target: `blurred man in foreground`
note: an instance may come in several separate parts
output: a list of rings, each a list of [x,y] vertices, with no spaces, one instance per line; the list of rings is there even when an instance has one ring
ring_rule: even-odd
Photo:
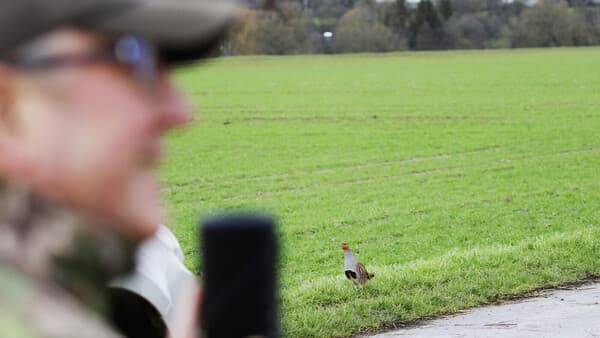
[[[153,235],[162,217],[159,186],[152,170],[161,154],[160,137],[164,131],[183,125],[190,119],[187,105],[168,77],[171,66],[200,58],[216,44],[231,18],[233,7],[224,1],[60,0],[3,0],[0,4],[0,329],[6,337],[120,337],[119,333],[109,327],[110,306],[107,302],[106,285],[111,279],[133,270],[135,249],[140,241]],[[191,326],[193,319],[182,320]]]

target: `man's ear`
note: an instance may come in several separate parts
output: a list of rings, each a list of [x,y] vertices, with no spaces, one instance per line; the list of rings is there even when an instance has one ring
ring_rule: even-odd
[[[15,112],[12,112],[12,108],[14,100],[15,95],[14,90],[14,85],[16,78],[16,72],[8,65],[4,63],[0,62],[0,126],[4,127],[4,123],[11,118],[10,116]]]
[[[7,64],[0,62],[0,179],[3,177],[16,178],[31,171],[31,164],[26,159],[21,142],[18,139],[18,134],[15,130],[15,102],[16,97],[15,86],[17,78],[17,72]]]

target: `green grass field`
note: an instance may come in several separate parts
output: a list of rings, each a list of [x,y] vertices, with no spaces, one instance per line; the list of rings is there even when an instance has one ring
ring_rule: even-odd
[[[197,217],[217,209],[249,208],[268,210],[278,216],[283,247],[281,286],[283,327],[288,337],[344,337],[385,328],[427,316],[451,312],[536,288],[576,280],[600,271],[600,48],[417,53],[369,55],[228,58],[179,71],[177,80],[190,94],[198,112],[195,125],[168,136],[169,158],[161,169],[171,224],[187,252],[189,266],[198,270],[196,243]],[[363,290],[356,290],[343,276],[342,240],[359,250],[358,256],[376,276]]]

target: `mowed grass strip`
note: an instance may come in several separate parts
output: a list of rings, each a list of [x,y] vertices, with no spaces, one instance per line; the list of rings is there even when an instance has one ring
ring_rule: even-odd
[[[408,322],[422,317],[454,312],[469,307],[496,300],[508,295],[528,292],[540,286],[550,286],[582,278],[600,271],[598,229],[584,229],[572,233],[543,236],[510,246],[494,245],[482,248],[449,252],[445,255],[428,260],[418,260],[402,265],[372,266],[373,270],[379,272],[379,276],[359,291],[347,283],[342,276],[323,277],[305,282],[298,288],[286,290],[283,294],[284,309],[292,309],[287,320],[294,324],[288,328],[288,336],[343,337],[350,332],[368,332],[383,326],[392,327],[400,321]]]
[[[170,222],[182,244],[192,270],[201,269],[197,247],[197,217],[217,209],[258,208],[278,215],[282,244],[282,322],[289,337],[343,337],[431,315],[450,312],[539,287],[570,281],[600,272],[598,247],[600,188],[600,48],[468,52],[410,53],[367,55],[271,57],[233,57],[182,70],[177,77],[197,108],[196,124],[168,136],[169,158],[162,170]],[[342,275],[342,240],[359,250],[358,256],[377,277],[362,290],[355,290]]]

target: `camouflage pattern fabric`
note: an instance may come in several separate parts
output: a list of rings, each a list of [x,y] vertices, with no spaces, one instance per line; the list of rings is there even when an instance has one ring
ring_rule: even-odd
[[[40,197],[17,185],[0,182],[0,331],[3,336],[14,338],[111,338],[120,336],[107,326],[105,319],[107,313],[106,294],[108,281],[133,269],[135,245],[123,238],[107,231],[108,227],[99,222],[61,205]]]

